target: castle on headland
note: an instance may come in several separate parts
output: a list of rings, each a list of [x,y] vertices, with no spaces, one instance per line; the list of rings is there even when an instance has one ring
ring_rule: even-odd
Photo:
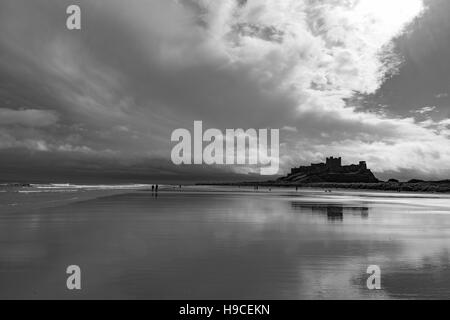
[[[360,161],[359,164],[352,164],[343,166],[341,157],[338,158],[330,157],[326,159],[326,163],[318,163],[291,169],[291,173],[287,176],[279,179],[280,181],[287,182],[307,183],[320,182],[378,182],[378,179],[373,174],[370,169],[368,169],[365,161]]]
[[[356,172],[362,170],[366,170],[367,166],[365,161],[359,161],[359,165],[351,164],[353,165],[342,166],[342,161],[341,157],[337,158],[331,157],[326,159],[326,163],[322,163],[312,164],[309,166],[299,166],[301,167],[291,169],[291,174],[306,173],[317,173],[321,172],[325,170],[329,170],[330,172],[341,173],[345,173]]]

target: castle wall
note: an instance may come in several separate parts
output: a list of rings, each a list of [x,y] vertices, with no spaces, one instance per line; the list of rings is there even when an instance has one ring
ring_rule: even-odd
[[[326,163],[322,163],[312,164],[309,166],[303,166],[296,168],[291,168],[291,175],[298,174],[313,174],[322,173],[327,171],[337,173],[352,173],[361,172],[367,170],[367,166],[365,161],[360,161],[359,164],[354,164],[342,166],[342,160],[340,157],[338,158],[331,157],[326,159]]]

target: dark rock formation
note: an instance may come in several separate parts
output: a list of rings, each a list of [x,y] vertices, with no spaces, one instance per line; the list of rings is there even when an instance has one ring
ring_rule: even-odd
[[[342,166],[341,162],[341,158],[335,158],[331,157],[326,159],[326,163],[311,164],[310,166],[303,166],[292,169],[290,174],[277,180],[278,182],[295,183],[320,183],[324,182],[343,183],[375,183],[380,181],[373,175],[370,169],[368,169],[365,161],[360,161],[358,165],[354,164],[345,166]]]

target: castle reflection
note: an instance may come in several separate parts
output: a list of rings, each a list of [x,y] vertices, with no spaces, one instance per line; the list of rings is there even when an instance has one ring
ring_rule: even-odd
[[[322,215],[327,217],[328,221],[332,222],[335,221],[343,221],[345,215],[349,214],[354,216],[357,215],[363,219],[367,219],[369,215],[369,208],[362,206],[348,206],[341,204],[315,204],[300,202],[293,201],[291,204],[292,209],[296,211],[308,212],[314,215]]]

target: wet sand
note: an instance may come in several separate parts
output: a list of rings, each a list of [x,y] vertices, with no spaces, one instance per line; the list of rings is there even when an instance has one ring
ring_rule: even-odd
[[[125,299],[370,299],[450,298],[450,196],[444,195],[343,191],[326,193],[322,190],[301,190],[297,192],[281,189],[255,191],[249,188],[205,187],[163,187],[157,195],[145,190],[78,190],[72,193],[52,192],[31,194],[0,192],[0,298]],[[66,267],[73,264],[80,265],[82,272],[82,291],[66,290]],[[366,284],[368,265],[380,265],[382,290],[368,290]]]

